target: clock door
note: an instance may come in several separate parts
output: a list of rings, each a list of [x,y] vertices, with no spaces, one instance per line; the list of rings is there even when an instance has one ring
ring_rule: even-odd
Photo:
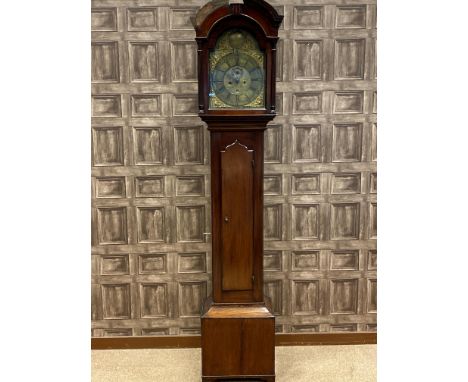
[[[253,290],[254,231],[253,212],[254,207],[253,196],[253,175],[254,152],[236,140],[223,151],[221,151],[221,212],[222,216],[221,223],[221,252],[222,274],[222,290],[227,291]]]

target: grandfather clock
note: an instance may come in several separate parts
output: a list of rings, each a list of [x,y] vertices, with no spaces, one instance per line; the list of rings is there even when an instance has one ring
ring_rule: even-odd
[[[202,381],[275,381],[274,318],[268,300],[263,294],[263,145],[265,125],[275,117],[275,92],[276,46],[279,28],[282,18],[271,5],[262,0],[214,0],[201,8],[193,21],[196,31],[198,51],[199,115],[207,124],[211,140],[212,262],[213,294],[203,303],[201,320],[202,340]]]

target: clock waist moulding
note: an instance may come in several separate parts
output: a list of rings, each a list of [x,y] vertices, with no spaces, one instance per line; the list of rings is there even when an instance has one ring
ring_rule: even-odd
[[[199,117],[207,123],[211,144],[212,258],[213,293],[203,304],[201,315],[202,353],[202,381],[275,381],[275,356],[274,343],[275,321],[268,298],[263,295],[263,140],[267,123],[275,117],[276,46],[278,39],[278,31],[282,18],[271,5],[262,0],[238,0],[232,4],[227,0],[217,0],[208,3],[200,9],[192,21],[195,27],[198,55]]]

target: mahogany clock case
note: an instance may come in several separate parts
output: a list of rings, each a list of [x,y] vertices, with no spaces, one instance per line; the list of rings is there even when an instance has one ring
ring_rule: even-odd
[[[275,116],[276,44],[278,40],[278,28],[283,18],[268,4],[262,0],[245,0],[243,4],[230,4],[226,1],[210,2],[199,10],[194,22],[198,47],[199,114],[210,130],[211,152],[212,256],[213,296],[205,301],[201,318],[202,350],[202,381],[275,381],[275,349],[274,345],[275,321],[271,308],[263,296],[263,180],[264,132],[268,124]],[[239,98],[225,95],[224,100],[236,99],[235,103],[224,102],[224,107],[212,107],[210,100],[211,85],[210,76],[210,56],[215,50],[220,38],[226,38],[226,33],[233,35],[252,36],[259,53],[257,63],[262,63],[261,74],[264,80],[260,103],[251,108],[239,105]],[[244,71],[238,59],[223,67],[216,76],[231,85],[233,71],[238,70],[239,77]],[[236,44],[231,44],[231,48],[236,52]],[[236,92],[236,85],[229,90]],[[217,104],[223,105],[222,98]],[[258,73],[251,78],[258,78]],[[246,84],[249,79],[246,73]]]

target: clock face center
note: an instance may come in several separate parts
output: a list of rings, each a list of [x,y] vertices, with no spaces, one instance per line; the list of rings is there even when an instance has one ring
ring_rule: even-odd
[[[250,87],[251,83],[251,79],[250,74],[246,69],[239,66],[234,66],[226,71],[224,78],[224,85],[231,95],[237,95],[244,94]]]

